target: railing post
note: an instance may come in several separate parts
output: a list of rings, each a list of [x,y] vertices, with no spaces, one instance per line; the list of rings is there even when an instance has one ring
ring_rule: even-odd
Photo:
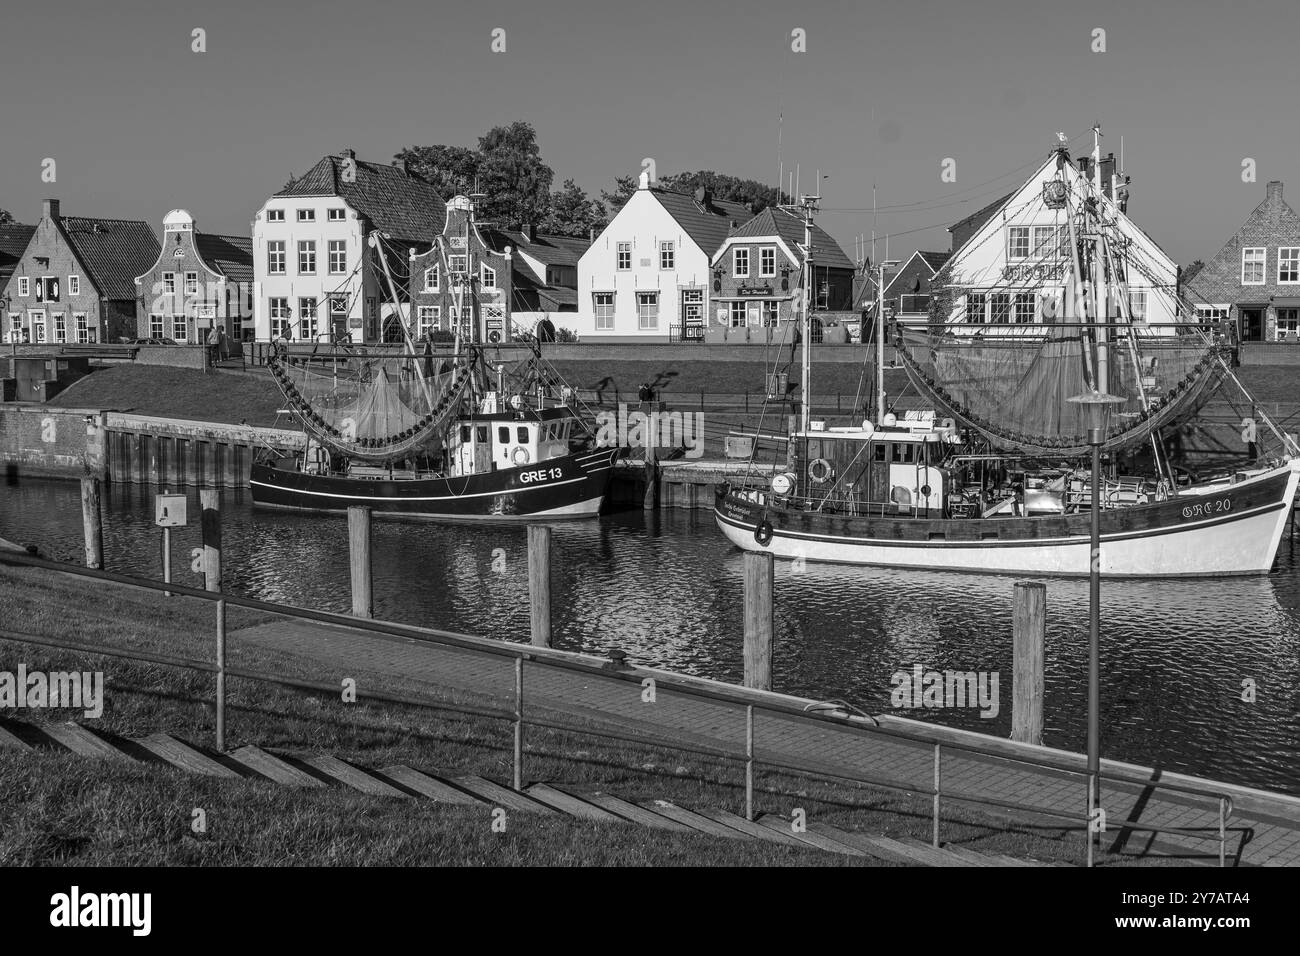
[[[1093,856],[1094,856],[1092,827],[1093,823],[1094,781],[1092,774],[1088,772],[1085,776],[1087,783],[1087,790],[1085,834],[1087,843],[1086,867],[1092,868],[1094,864]]]
[[[206,590],[219,592],[222,588],[222,572],[221,563],[222,539],[221,520],[219,506],[219,492],[213,488],[200,490],[199,494],[201,510],[201,536],[203,547],[203,568]]]
[[[216,606],[217,621],[216,660],[217,671],[216,676],[216,750],[223,753],[226,749],[225,716],[226,647],[226,604],[224,599],[218,599]]]
[[[550,565],[551,529],[547,526],[530,524],[527,529],[527,548],[531,643],[535,646],[550,647],[552,642],[551,585]]]
[[[1012,740],[1041,746],[1043,729],[1044,658],[1046,595],[1046,586],[1041,583],[1016,582],[1013,589],[1013,683]]]
[[[1219,799],[1219,859],[1221,868],[1226,867],[1226,826],[1225,797],[1221,796]]]
[[[941,780],[941,744],[936,741],[934,745],[933,764],[932,828],[932,845],[937,848],[940,846],[940,802]]]
[[[349,548],[352,600],[352,615],[369,619],[373,614],[371,556],[371,512],[367,506],[349,506],[348,511]]]
[[[754,820],[753,807],[754,757],[754,708],[752,704],[748,704],[746,708],[746,772],[745,795],[745,818],[750,821]]]
[[[88,568],[103,570],[103,543],[101,493],[101,484],[99,478],[86,476],[81,479],[81,494],[85,551],[85,563]]]
[[[523,711],[523,657],[519,656],[515,658],[515,714],[513,756],[513,790],[522,791],[523,751],[524,734]]]

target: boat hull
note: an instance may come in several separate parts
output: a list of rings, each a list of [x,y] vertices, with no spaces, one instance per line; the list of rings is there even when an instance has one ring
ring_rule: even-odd
[[[585,518],[597,516],[607,491],[618,449],[602,448],[520,467],[455,478],[387,479],[313,475],[267,463],[254,463],[249,481],[255,506],[336,513],[361,504],[377,514],[439,520],[511,521],[515,520]]]
[[[1090,571],[1090,514],[981,519],[928,518],[905,515],[842,516],[774,506],[763,493],[732,491],[722,486],[715,497],[715,516],[723,535],[744,550],[769,552],[780,558],[879,566],[1034,575],[1087,575]],[[1270,570],[1292,512],[1300,471],[1300,461],[1294,461],[1233,484],[1200,488],[1163,502],[1102,512],[1099,568],[1103,575],[1117,577],[1161,577],[1265,574]],[[762,536],[767,543],[760,543],[755,534],[763,521]]]

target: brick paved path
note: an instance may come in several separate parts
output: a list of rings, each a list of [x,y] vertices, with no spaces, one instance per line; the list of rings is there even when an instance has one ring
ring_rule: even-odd
[[[523,666],[526,714],[564,722],[584,721],[671,748],[673,743],[743,755],[746,744],[746,699],[812,703],[647,669],[629,668],[618,674],[593,673],[530,660]],[[1300,865],[1300,799],[1108,761],[1103,761],[1103,776],[1125,777],[1132,782],[1104,780],[1102,804],[1108,815],[1108,846],[1136,853],[1152,839],[1146,831],[1121,831],[1121,822],[1203,828],[1206,836],[1169,834],[1157,838],[1165,851],[1217,862],[1218,800],[1142,786],[1143,781],[1159,778],[1231,794],[1236,809],[1229,822],[1228,856],[1248,865]],[[232,654],[247,643],[288,653],[345,676],[351,670],[402,680],[405,692],[412,688],[514,707],[514,659],[478,650],[298,620],[287,620],[234,631],[230,637]],[[796,716],[755,710],[755,758],[843,776],[866,776],[924,790],[932,788],[934,745]],[[1083,771],[1083,756],[1008,743],[966,732],[882,716],[880,726],[924,732],[942,744],[942,792],[1009,801],[1042,811],[1084,815],[1085,784],[1081,774],[1032,766],[1005,757],[961,752],[960,742],[992,746],[1000,753],[1049,755]],[[669,682],[723,688],[736,702],[706,700],[671,688]],[[1058,816],[985,808],[989,812],[1026,823],[1067,825]],[[655,703],[643,702],[641,680],[658,675]],[[592,658],[545,651],[546,659],[596,661]]]

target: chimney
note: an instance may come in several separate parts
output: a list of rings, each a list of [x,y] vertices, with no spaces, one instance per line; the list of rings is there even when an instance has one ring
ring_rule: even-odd
[[[642,170],[638,179],[638,190],[648,190],[650,187],[650,179],[648,170]]]
[[[589,227],[589,243],[594,245],[595,234],[595,230],[594,226]]]
[[[696,189],[694,196],[695,201],[705,208],[706,210],[711,208],[712,194],[708,188],[704,187],[700,187]]]
[[[407,158],[404,157],[400,159],[398,164],[401,171],[404,175],[409,176],[410,172]]]
[[[355,159],[355,153],[354,149],[350,148],[346,148],[342,150],[340,156],[344,158]]]
[[[537,233],[536,227],[535,223],[530,222],[525,225],[524,233],[529,242],[535,242]]]
[[[1280,181],[1269,181],[1266,187],[1266,197],[1271,202],[1281,202],[1283,195],[1283,183]]]
[[[60,203],[58,199],[48,198],[43,201],[43,219],[56,220],[60,218]]]
[[[1086,178],[1090,178],[1090,157],[1086,156],[1079,156],[1077,162],[1078,168],[1081,174]]]
[[[1270,207],[1270,222],[1275,225],[1280,224],[1283,204],[1283,183],[1279,181],[1269,181],[1266,187],[1266,198]]]
[[[1114,153],[1110,153],[1101,160],[1101,172],[1102,190],[1104,194],[1111,195],[1112,183],[1114,178],[1116,163]]]

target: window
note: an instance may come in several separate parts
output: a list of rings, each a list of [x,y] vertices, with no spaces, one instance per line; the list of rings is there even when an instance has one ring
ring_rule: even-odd
[[[76,296],[80,294],[79,287],[79,276],[75,275],[70,275],[68,278],[68,292],[69,296]]]
[[[436,306],[419,306],[417,314],[417,332],[420,337],[424,337],[439,327],[439,318],[440,308]]]
[[[729,323],[732,328],[746,326],[746,304],[742,299],[730,302]]]
[[[329,208],[327,215],[328,221],[334,222],[345,221],[346,211],[342,208]]]
[[[1241,284],[1246,285],[1262,285],[1265,281],[1266,249],[1261,247],[1243,248],[1242,257],[1242,267]]]
[[[1130,291],[1129,296],[1129,309],[1132,322],[1138,322],[1145,323],[1147,319],[1147,291]]]
[[[45,343],[46,339],[46,325],[43,313],[39,322],[34,321],[32,329],[33,339],[34,343]]]
[[[968,293],[966,297],[966,323],[982,323],[986,322],[985,311],[987,293]]]
[[[308,240],[298,242],[298,272],[302,275],[314,275],[316,271],[316,241]]]
[[[1036,315],[1036,297],[1034,293],[1016,293],[1014,299],[1014,323],[1019,324],[1029,324],[1034,322]]]
[[[1028,258],[1030,251],[1030,226],[1007,226],[1007,259],[1019,259]]]
[[[165,335],[164,315],[152,312],[149,316],[149,337],[156,339],[160,339]]]
[[[834,287],[829,282],[823,281],[819,287],[815,307],[819,310],[825,310],[829,309],[829,302],[833,294]]]
[[[1292,308],[1282,308],[1277,310],[1277,325],[1278,341],[1285,339],[1295,342],[1300,334],[1300,309]]]
[[[764,300],[762,304],[762,322],[765,327],[776,327],[778,320],[778,303],[773,300]]]
[[[300,222],[313,222],[316,220],[315,209],[297,209],[297,220]]]
[[[27,297],[30,293],[30,278],[23,276],[18,278],[18,295],[21,297]]]
[[[286,246],[284,240],[269,241],[267,245],[268,253],[268,275],[282,275],[286,273]]]
[[[1010,321],[1011,305],[1011,295],[1007,293],[991,293],[990,298],[990,315],[989,322],[994,323],[1005,324]]]
[[[1280,247],[1278,251],[1278,271],[1277,282],[1283,284],[1295,284],[1300,283],[1300,247]]]
[[[268,209],[266,215],[266,222],[285,222],[285,210],[281,208],[279,209]]]
[[[681,311],[684,325],[702,325],[704,320],[704,289],[686,289],[681,292],[682,307]]]
[[[173,315],[171,324],[172,338],[179,343],[185,343],[188,338],[188,328],[186,315]]]
[[[658,329],[659,297],[658,292],[639,292],[637,296],[637,305],[639,329]]]
[[[660,261],[660,270],[673,270],[675,267],[675,244],[671,241],[664,241],[659,243]]]
[[[908,294],[899,296],[899,314],[917,314],[928,313],[930,298],[929,294]]]
[[[593,294],[593,304],[596,330],[614,330],[614,304],[615,294],[611,292],[598,292]]]
[[[457,254],[448,257],[449,267],[449,271],[454,274],[465,274],[468,270],[468,257],[464,254]]]
[[[306,341],[313,340],[317,333],[318,322],[317,299],[313,297],[304,297],[299,299],[299,313],[301,338]]]
[[[330,240],[328,246],[328,266],[330,274],[339,275],[346,272],[347,255],[346,250],[346,240]]]
[[[186,272],[184,280],[184,291],[185,295],[190,296],[197,295],[199,290],[198,287],[198,272]]]
[[[76,330],[76,339],[78,343],[86,343],[91,340],[86,313],[74,313],[74,322]]]
[[[67,326],[65,314],[61,313],[54,314],[54,341],[57,343],[63,343],[67,341]]]
[[[163,294],[168,295],[174,295],[176,290],[175,276],[175,272],[164,272],[162,276],[163,288]]]
[[[776,251],[775,247],[762,247],[760,250],[760,277],[774,277],[776,273]]]
[[[1230,310],[1228,306],[1197,305],[1196,309],[1198,320],[1203,323],[1226,322],[1229,317]]]
[[[748,277],[749,273],[749,252],[748,248],[741,247],[733,249],[733,277]]]
[[[529,442],[529,429],[525,426],[517,426],[516,431],[517,443],[525,444]]]
[[[1056,258],[1065,254],[1068,244],[1068,229],[1064,226],[1049,226],[1033,226],[1033,256],[1037,258]]]
[[[481,267],[481,273],[480,277],[482,287],[488,289],[496,289],[496,270],[484,264]]]
[[[631,269],[632,255],[630,242],[617,242],[616,263],[616,268],[620,271],[626,271]]]
[[[509,426],[498,426],[497,437],[498,444],[504,446],[509,444],[510,440],[510,431]]]
[[[436,265],[424,270],[424,292],[437,292],[439,289],[439,267]]]
[[[287,337],[290,332],[290,311],[287,298],[269,298],[269,305],[270,331],[272,338],[277,338],[282,334]]]

